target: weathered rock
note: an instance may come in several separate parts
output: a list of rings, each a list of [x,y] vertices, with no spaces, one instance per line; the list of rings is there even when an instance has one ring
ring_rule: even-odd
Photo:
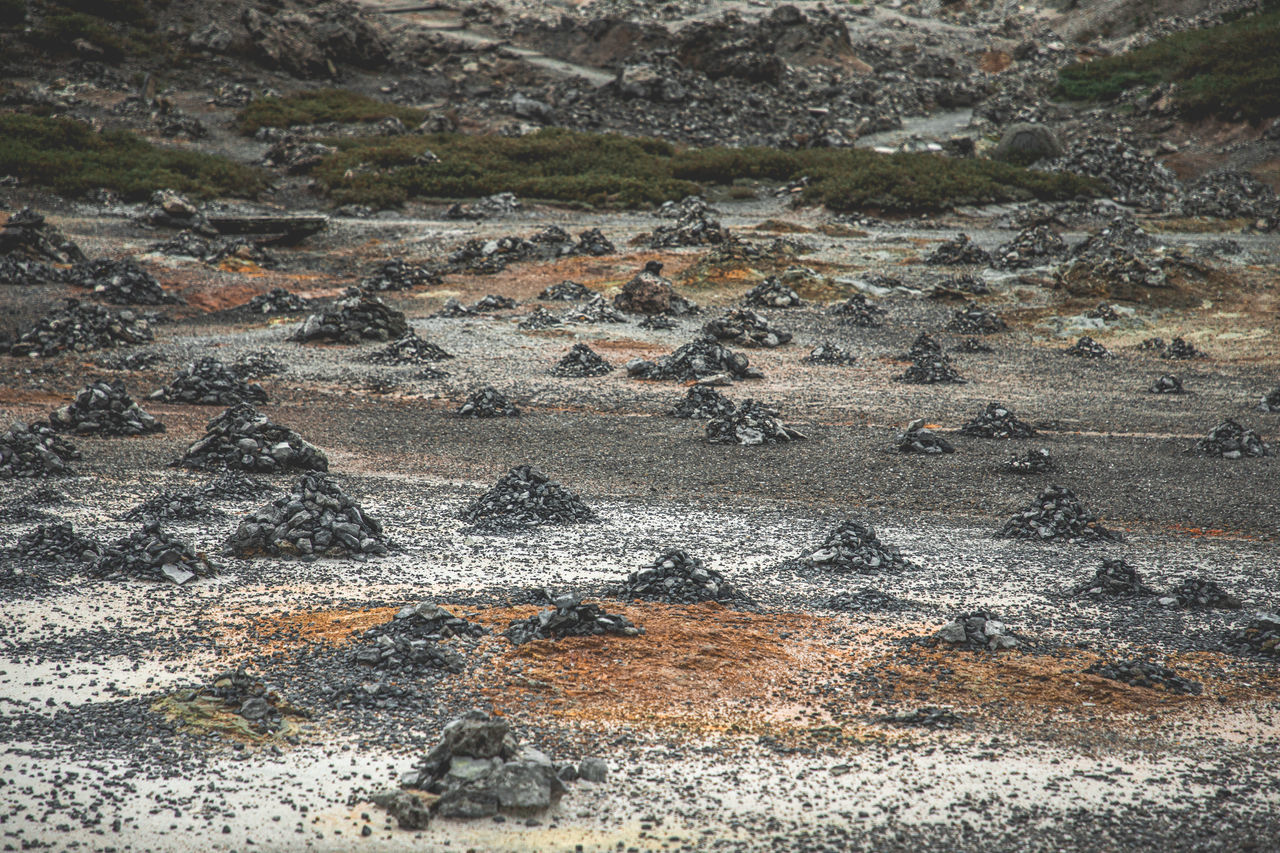
[[[60,436],[47,422],[34,422],[29,425],[19,421],[12,424],[0,437],[0,480],[19,478],[32,478],[71,474],[69,463],[82,457],[73,444]]]
[[[670,281],[661,276],[662,263],[655,261],[646,262],[645,268],[628,282],[614,300],[614,306],[621,311],[638,314],[666,314],[676,316],[697,313],[697,306],[676,293]]]
[[[987,251],[973,243],[967,234],[960,233],[953,240],[945,242],[937,246],[924,260],[925,264],[947,266],[970,265],[988,265],[991,261],[991,256]]]
[[[491,386],[485,386],[474,393],[462,404],[456,412],[459,416],[473,418],[512,417],[518,417],[521,413],[517,406],[504,395]]]
[[[226,553],[242,557],[269,555],[311,559],[321,556],[348,556],[358,559],[386,555],[388,551],[381,524],[362,510],[332,478],[316,473],[307,473],[295,482],[290,492],[246,517],[227,542]]]
[[[944,353],[941,343],[926,332],[922,332],[916,337],[906,354],[901,357],[905,360],[914,361],[925,357],[940,356]]]
[[[1030,425],[1019,420],[1010,410],[998,403],[993,402],[988,404],[982,412],[973,420],[965,424],[958,430],[958,434],[974,437],[1006,439],[1011,438],[1024,438],[1036,435],[1036,430]]]
[[[1243,606],[1239,598],[1228,593],[1214,581],[1197,577],[1189,577],[1184,579],[1170,590],[1157,598],[1157,602],[1160,606],[1182,609],[1239,609]]]
[[[737,591],[720,573],[706,567],[701,560],[679,549],[663,550],[651,563],[628,575],[621,586],[618,596],[624,600],[638,599],[679,604],[694,604],[706,601],[719,601],[738,597]]]
[[[565,637],[615,635],[631,637],[643,634],[645,629],[636,626],[624,616],[605,613],[597,604],[583,603],[576,595],[564,595],[556,597],[553,606],[528,619],[513,622],[504,633],[514,646],[540,639],[552,640]]]
[[[734,309],[721,316],[710,321],[703,326],[703,332],[719,340],[746,347],[774,348],[789,343],[792,339],[791,333],[770,326],[766,319],[751,309]]]
[[[404,313],[391,308],[375,296],[364,295],[339,301],[332,310],[310,315],[298,330],[287,339],[301,343],[314,342],[358,343],[361,339],[388,341],[403,337],[410,330]]]
[[[128,310],[115,312],[103,306],[68,298],[63,309],[48,314],[41,318],[34,327],[23,333],[9,349],[11,356],[49,356],[68,351],[81,352],[111,348],[120,344],[135,344],[153,341],[154,337],[147,321]]]
[[[917,453],[931,455],[953,453],[955,449],[946,439],[926,427],[924,419],[917,419],[910,422],[905,430],[896,437],[895,442],[897,450],[904,453]]]
[[[787,426],[779,419],[777,410],[748,399],[730,413],[711,419],[706,427],[706,439],[711,443],[747,445],[776,444],[805,439],[805,435]]]
[[[803,363],[808,364],[830,366],[846,366],[856,363],[856,357],[839,344],[831,341],[822,341],[805,356],[799,360]]]
[[[984,650],[997,651],[1015,648],[1022,644],[1019,638],[1010,631],[1003,622],[987,611],[974,611],[959,614],[950,622],[943,626],[932,638],[935,644],[942,643],[952,648],[974,650]]]
[[[203,470],[233,469],[259,473],[280,473],[296,470],[327,472],[328,464],[325,454],[290,428],[273,423],[249,404],[239,404],[229,408],[223,413],[209,422],[205,435],[190,446],[181,458],[172,465]]]
[[[744,302],[747,306],[763,308],[784,308],[797,307],[803,303],[800,297],[793,289],[782,283],[776,276],[770,276],[761,283],[747,292],[744,296]]]
[[[1093,359],[1103,359],[1114,358],[1114,354],[1105,347],[1094,340],[1089,336],[1081,336],[1076,343],[1064,350],[1066,354],[1082,358]]]
[[[164,431],[165,427],[136,404],[126,391],[123,381],[117,380],[112,382],[99,381],[89,384],[79,392],[73,402],[54,410],[50,415],[50,424],[55,430],[83,435],[126,436],[149,434]]]
[[[1095,598],[1114,597],[1143,597],[1155,595],[1155,591],[1143,584],[1136,569],[1121,558],[1105,558],[1093,577],[1080,583],[1073,587],[1070,594],[1076,596],[1087,596]]]
[[[578,523],[597,520],[597,516],[576,494],[568,490],[533,466],[523,465],[514,468],[497,482],[491,489],[464,508],[460,516],[463,520],[484,528],[515,528],[546,524]]]
[[[1004,132],[991,154],[992,159],[1021,166],[1027,166],[1042,160],[1053,160],[1063,156],[1064,152],[1062,144],[1052,129],[1042,124],[1027,122],[1021,122],[1009,126]]]
[[[1050,485],[1043,490],[1032,503],[1005,522],[995,536],[1005,538],[1030,539],[1040,541],[1064,539],[1072,543],[1081,544],[1105,540],[1122,541],[1122,536],[1102,526],[1097,516],[1086,510],[1070,489],[1062,486]]]
[[[1192,449],[1195,453],[1231,459],[1237,459],[1247,457],[1259,457],[1271,455],[1270,448],[1256,432],[1246,429],[1232,419],[1227,419],[1213,429],[1203,438],[1198,440]]]
[[[190,545],[163,532],[158,521],[151,520],[146,522],[140,530],[105,547],[89,571],[97,577],[167,581],[181,586],[193,579],[215,575],[218,569],[201,553],[195,552]]]
[[[240,376],[214,357],[202,357],[182,370],[167,387],[152,393],[149,399],[186,404],[231,406],[241,402],[254,403],[267,403],[267,394],[259,385],[247,383]]]
[[[871,574],[900,572],[915,567],[912,563],[903,557],[898,549],[882,543],[871,526],[855,520],[845,520],[832,529],[818,547],[803,554],[789,565],[799,570],[841,573]]]
[[[579,343],[574,345],[570,350],[550,371],[552,375],[562,377],[576,377],[580,378],[602,376],[612,371],[613,367],[586,344]]]

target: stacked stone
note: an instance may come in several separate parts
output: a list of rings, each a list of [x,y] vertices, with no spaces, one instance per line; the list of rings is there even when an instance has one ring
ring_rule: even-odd
[[[708,216],[709,208],[697,209],[691,206],[683,211],[673,224],[664,224],[656,228],[650,237],[647,245],[652,248],[664,248],[711,245],[721,244],[732,239],[729,231],[721,225],[719,221]]]
[[[247,383],[234,371],[214,357],[202,357],[182,370],[168,386],[151,394],[150,399],[176,403],[230,406],[243,402],[254,403],[267,403],[267,394],[259,385]]]
[[[673,319],[667,316],[659,314],[651,314],[649,315],[644,315],[638,324],[641,329],[650,330],[666,330],[676,328],[677,324]]]
[[[1263,395],[1258,407],[1260,411],[1271,413],[1280,413],[1280,386]]]
[[[963,334],[973,334],[984,335],[993,334],[1007,329],[1007,325],[998,316],[975,305],[970,305],[956,312],[946,328],[952,331]]]
[[[450,267],[452,271],[484,275],[496,274],[502,271],[511,263],[538,257],[540,253],[539,247],[533,242],[514,236],[506,236],[485,241],[477,238],[469,240],[448,255]]]
[[[455,357],[437,345],[419,337],[410,329],[405,334],[369,355],[367,360],[374,364],[395,365],[431,363],[454,358]]]
[[[99,366],[109,370],[138,371],[147,370],[164,363],[165,359],[160,353],[150,350],[138,351],[101,357],[96,362]]]
[[[305,343],[314,341],[348,343],[356,343],[363,339],[387,341],[402,337],[410,331],[404,313],[390,308],[375,296],[363,295],[339,301],[332,310],[310,315],[301,326],[288,340]]]
[[[1253,619],[1242,628],[1232,632],[1226,637],[1226,645],[1236,650],[1272,657],[1280,657],[1280,614],[1272,613],[1257,613]]]
[[[802,300],[795,290],[784,284],[775,276],[770,276],[761,283],[747,292],[744,296],[744,302],[747,306],[763,308],[786,308],[797,307],[802,304]]]
[[[55,430],[83,435],[130,436],[163,432],[166,427],[137,405],[127,392],[123,381],[117,380],[112,382],[99,381],[89,384],[79,392],[73,402],[54,410],[50,416],[50,424]]]
[[[847,366],[856,363],[856,357],[837,343],[829,341],[822,341],[811,350],[809,354],[799,359],[802,363],[827,366]]]
[[[328,472],[328,463],[325,454],[288,427],[275,424],[249,404],[240,404],[230,408],[209,422],[205,435],[190,446],[181,459],[174,464],[183,467],[202,470],[232,469],[267,474],[281,473],[292,470]]]
[[[224,470],[219,476],[203,488],[203,493],[212,499],[246,500],[259,498],[274,491],[273,487],[268,483],[252,478],[231,470]]]
[[[1152,689],[1159,687],[1171,693],[1190,695],[1198,695],[1202,693],[1202,685],[1179,675],[1172,669],[1148,660],[1127,660],[1101,661],[1086,668],[1084,672],[1134,686]]]
[[[945,242],[936,247],[924,260],[925,264],[950,266],[967,265],[987,265],[991,263],[991,258],[990,254],[972,241],[967,234],[959,233],[953,240]]]
[[[402,608],[390,622],[370,629],[361,637],[361,644],[351,657],[357,663],[381,671],[412,670],[423,668],[443,669],[452,672],[461,672],[464,664],[462,656],[448,647],[441,645],[441,641],[456,637],[477,637],[487,632],[481,625],[467,621],[432,603],[423,602]]]
[[[1040,474],[1057,470],[1057,466],[1053,460],[1048,448],[1032,448],[1021,454],[1008,458],[1003,465],[1004,470],[1012,473],[1023,474]]]
[[[1013,240],[998,247],[993,254],[991,263],[996,269],[1017,270],[1040,266],[1064,257],[1068,254],[1069,248],[1065,241],[1055,232],[1045,225],[1037,225],[1022,230]]]
[[[1148,389],[1150,393],[1165,394],[1181,394],[1185,393],[1182,381],[1179,376],[1172,374],[1166,374],[1156,379]]]
[[[195,578],[209,577],[215,574],[217,569],[203,554],[195,552],[189,544],[163,532],[158,521],[152,520],[146,522],[140,530],[105,547],[101,556],[93,565],[91,572],[97,577],[167,581],[182,585]]]
[[[690,419],[712,419],[728,416],[736,409],[735,405],[711,386],[696,385],[689,388],[686,396],[668,413],[674,417]]]
[[[804,569],[845,574],[855,573],[862,574],[893,573],[912,568],[912,564],[902,556],[898,548],[882,543],[871,526],[855,520],[845,520],[829,532],[819,547],[802,555],[797,562],[799,567]]]
[[[11,356],[51,356],[65,351],[80,352],[110,348],[122,344],[136,344],[154,341],[154,336],[146,320],[129,310],[115,312],[101,305],[68,299],[63,309],[51,313],[41,318],[34,327],[23,333],[9,349]]]
[[[597,257],[616,253],[616,247],[597,227],[580,232],[577,243],[568,254]]]
[[[926,428],[924,419],[917,419],[910,422],[905,430],[896,437],[895,441],[897,450],[904,453],[916,453],[930,455],[953,453],[955,449],[947,440],[930,429]]]
[[[1089,336],[1082,336],[1071,346],[1064,351],[1066,354],[1082,358],[1095,359],[1115,358],[1112,352]]]
[[[258,378],[283,372],[286,366],[274,353],[263,350],[246,353],[229,367],[238,376],[244,379]]]
[[[77,263],[67,274],[67,280],[76,286],[90,290],[95,295],[113,304],[158,305],[177,301],[165,292],[156,278],[131,260],[118,261],[106,259]]]
[[[25,285],[48,282],[55,282],[63,280],[64,276],[62,272],[42,262],[12,255],[0,255],[0,284],[7,285]]]
[[[719,573],[705,567],[702,561],[680,549],[669,549],[660,553],[653,562],[628,575],[622,584],[619,595],[624,600],[638,599],[678,604],[694,604],[706,601],[724,600],[736,597],[736,589]]]
[[[564,324],[564,320],[542,307],[538,306],[518,323],[518,328],[525,330],[538,330],[557,327]]]
[[[372,274],[361,280],[360,288],[367,292],[401,291],[421,286],[434,286],[442,283],[443,279],[438,271],[428,266],[411,264],[399,258],[386,260],[378,266]]]
[[[208,686],[175,694],[174,698],[187,703],[202,698],[217,700],[225,710],[242,718],[254,732],[260,735],[270,735],[281,731],[284,727],[283,715],[287,713],[298,713],[282,699],[276,690],[270,687],[258,676],[246,671],[243,665],[237,669],[224,672],[215,676]]]
[[[519,303],[513,298],[497,294],[488,294],[471,306],[471,311],[477,313],[492,313],[516,308]]]
[[[504,395],[491,386],[485,386],[471,395],[459,408],[455,414],[463,417],[476,418],[509,417],[518,417],[521,413],[517,406]]]
[[[566,310],[559,318],[564,322],[583,324],[615,323],[624,323],[628,321],[624,315],[610,305],[601,294],[594,294],[581,306]]]
[[[1248,430],[1232,419],[1227,419],[1212,430],[1203,438],[1197,441],[1193,448],[1196,453],[1230,459],[1237,459],[1247,457],[1263,457],[1271,454],[1270,448],[1255,431]]]
[[[1075,596],[1087,596],[1095,598],[1112,597],[1142,597],[1154,595],[1154,590],[1143,584],[1136,569],[1121,558],[1105,558],[1093,577],[1076,585],[1070,592]]]
[[[1161,211],[1176,205],[1181,194],[1181,187],[1173,173],[1153,158],[1142,154],[1119,139],[1095,136],[1076,143],[1064,156],[1042,165],[1047,170],[1068,172],[1101,179],[1111,187],[1113,198],[1123,204],[1133,204],[1155,211]]]
[[[553,376],[579,378],[603,376],[614,369],[600,356],[585,343],[577,343],[570,350],[550,371]]]
[[[491,489],[464,508],[460,517],[469,523],[495,527],[519,527],[553,523],[577,523],[597,520],[596,514],[582,502],[578,495],[568,490],[533,466],[521,465],[513,469],[496,483]]]
[[[660,357],[656,362],[638,359],[628,362],[626,366],[629,375],[635,378],[654,380],[696,381],[721,374],[740,379],[759,378],[763,375],[759,370],[749,367],[748,357],[722,346],[711,336],[703,336],[676,349],[671,355]]]
[[[274,287],[266,293],[255,295],[245,306],[249,312],[262,315],[299,313],[307,308],[307,301],[301,297],[281,287]]]
[[[241,522],[227,544],[227,552],[243,558],[265,555],[298,557],[310,559],[320,556],[349,556],[362,559],[372,556],[384,556],[388,551],[381,524],[367,514],[330,477],[309,472],[298,479],[288,494],[254,512]]]
[[[963,383],[967,382],[957,371],[947,356],[942,354],[934,354],[926,355],[922,354],[916,357],[912,365],[894,380],[914,384]]]
[[[1034,427],[1018,419],[1010,410],[998,403],[992,402],[973,420],[963,425],[958,432],[964,436],[1001,439],[1032,437],[1037,434]]]
[[[1085,314],[1086,318],[1102,320],[1104,323],[1111,322],[1115,322],[1119,320],[1119,315],[1111,304],[1104,302],[1099,302],[1096,306]]]
[[[1071,490],[1063,486],[1051,485],[1043,490],[1031,504],[1005,522],[995,536],[1005,538],[1029,539],[1043,541],[1060,538],[1078,544],[1108,540],[1121,541],[1120,535],[1103,527],[1096,515],[1086,510]]]
[[[928,333],[924,332],[918,335],[907,352],[902,358],[911,361],[917,360],[923,357],[939,356],[943,354],[943,346]]]
[[[719,340],[746,347],[775,348],[790,342],[793,337],[791,333],[771,327],[765,318],[750,309],[733,309],[721,316],[706,323],[702,329],[705,333]]]
[[[68,462],[80,459],[81,455],[72,443],[64,439],[48,423],[36,422],[29,425],[22,422],[14,422],[0,437],[0,480],[19,478],[33,478],[72,473]]]
[[[599,295],[584,285],[570,280],[565,280],[550,286],[538,294],[538,299],[544,301],[578,301],[587,300]]]
[[[660,314],[679,316],[698,313],[698,306],[676,293],[670,280],[661,276],[662,262],[648,261],[640,273],[636,274],[621,290],[614,300],[614,308],[627,313],[651,315]]]
[[[65,264],[74,264],[87,259],[78,246],[55,227],[46,222],[45,218],[30,208],[23,208],[10,216],[0,231],[0,255],[16,255],[35,260],[41,260]]]
[[[70,521],[39,525],[18,539],[16,547],[18,553],[28,559],[42,563],[60,563],[68,560],[89,563],[99,559],[104,547],[99,543],[76,534]]]
[[[981,278],[970,273],[961,274],[947,277],[935,285],[930,293],[930,298],[955,299],[966,299],[978,295],[987,295],[992,292],[990,286]]]
[[[461,303],[455,298],[450,297],[444,304],[441,309],[430,316],[433,318],[442,318],[449,319],[475,316],[476,312]]]
[[[553,606],[528,619],[514,622],[503,633],[516,647],[537,639],[553,640],[566,637],[616,635],[633,637],[644,633],[644,629],[636,626],[625,616],[605,613],[598,604],[583,603],[580,597],[575,595],[561,595],[554,599]]]
[[[882,326],[887,312],[882,308],[869,301],[865,294],[856,293],[845,301],[834,308],[832,313],[839,318],[838,322],[842,325],[849,325],[858,327],[871,328]]]
[[[706,425],[706,438],[709,443],[742,445],[746,446],[779,444],[807,438],[802,433],[787,426],[781,421],[777,410],[748,399],[730,413],[713,419]]]
[[[1166,593],[1157,598],[1157,602],[1160,606],[1182,609],[1239,609],[1243,606],[1239,598],[1226,592],[1215,581],[1197,577],[1189,577],[1184,579]]]
[[[959,649],[996,651],[1015,648],[1021,645],[1020,640],[1009,631],[1005,624],[987,611],[974,611],[958,614],[953,620],[942,627],[934,636],[935,642],[944,643],[953,648]]]
[[[144,522],[148,520],[166,521],[181,520],[189,520],[214,517],[222,517],[223,513],[210,503],[210,494],[204,490],[184,493],[162,493],[144,501],[130,510],[122,517],[126,520]]]
[[[1225,218],[1243,218],[1266,221],[1280,218],[1280,201],[1273,190],[1248,172],[1226,169],[1208,173],[1189,186],[1182,202],[1182,210],[1185,215]]]
[[[1160,353],[1160,357],[1173,360],[1187,360],[1199,358],[1206,358],[1208,355],[1180,337],[1175,337],[1169,343],[1165,349]]]

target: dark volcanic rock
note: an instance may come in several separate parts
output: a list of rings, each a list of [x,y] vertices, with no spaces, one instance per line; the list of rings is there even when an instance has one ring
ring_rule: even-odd
[[[380,292],[405,290],[421,286],[434,286],[442,283],[443,279],[438,270],[428,266],[411,264],[399,258],[386,260],[376,268],[372,274],[361,280],[360,288],[367,292]]]
[[[562,326],[564,321],[540,305],[518,322],[518,328],[525,330],[538,330]]]
[[[1029,424],[1022,422],[1008,409],[998,403],[992,402],[973,420],[963,425],[957,432],[961,435],[975,437],[1005,439],[1012,438],[1024,438],[1036,435],[1036,430]]]
[[[639,599],[678,604],[695,604],[700,602],[725,600],[737,597],[737,590],[719,573],[705,567],[702,561],[679,549],[669,549],[660,553],[654,561],[629,575],[620,586],[619,597],[625,600]]]
[[[172,464],[176,466],[205,470],[233,469],[259,473],[281,473],[294,470],[327,472],[328,464],[325,454],[288,427],[275,424],[249,404],[237,404],[210,421],[205,435],[190,446],[181,459]]]
[[[65,276],[63,272],[42,262],[13,255],[0,254],[0,284],[21,286],[40,283],[55,283],[63,280]]]
[[[975,305],[970,305],[956,312],[947,326],[949,330],[963,334],[973,334],[986,335],[1004,331],[1007,327],[1003,320],[991,312],[982,309]]]
[[[60,436],[49,424],[42,422],[31,423],[15,422],[0,437],[0,481],[15,478],[31,478],[70,474],[71,470],[67,463],[82,457],[73,444]]]
[[[389,341],[402,337],[410,331],[404,313],[391,308],[375,296],[363,295],[338,301],[332,310],[310,315],[296,332],[289,336],[288,340],[305,343],[315,341],[345,343],[356,343],[363,339]]]
[[[1259,613],[1242,628],[1231,632],[1226,638],[1227,647],[1241,653],[1249,653],[1272,657],[1280,657],[1280,614],[1272,613]]]
[[[707,386],[696,385],[689,388],[688,392],[669,413],[673,417],[692,419],[710,419],[729,416],[737,406],[715,389]]]
[[[943,644],[956,649],[999,651],[1018,647],[1022,642],[1005,625],[991,613],[984,611],[974,611],[959,614],[950,622],[945,625],[931,638],[934,644]]]
[[[615,635],[632,637],[643,634],[645,629],[633,625],[625,616],[605,613],[597,604],[583,603],[579,597],[574,595],[561,595],[554,600],[554,607],[547,609],[528,619],[515,622],[503,633],[515,646],[539,639],[553,640],[565,637]]]
[[[491,386],[485,386],[474,393],[462,404],[456,412],[459,416],[473,418],[512,417],[520,416],[520,411],[516,405],[509,401],[507,397]]]
[[[115,312],[103,306],[68,298],[62,309],[43,316],[34,327],[23,333],[9,349],[11,356],[51,356],[65,351],[82,352],[113,347],[122,344],[137,344],[155,340],[149,324],[132,311],[126,310]]]
[[[99,543],[76,533],[70,521],[58,523],[41,524],[18,539],[16,549],[21,556],[40,563],[61,563],[67,561],[90,563],[98,559],[104,547]]]
[[[117,380],[112,382],[99,381],[89,384],[79,392],[73,402],[54,410],[50,416],[50,424],[55,430],[83,435],[126,436],[149,434],[164,431],[165,427],[136,404],[126,391],[123,381]]]
[[[868,574],[900,572],[915,567],[912,563],[905,559],[897,548],[882,543],[871,526],[855,520],[845,520],[830,531],[819,546],[787,564],[800,571]]]
[[[581,324],[617,323],[624,323],[628,320],[623,314],[611,306],[601,294],[595,294],[582,305],[570,308],[563,312],[560,317],[560,321]],[[537,309],[541,311],[546,309]]]
[[[552,375],[562,377],[593,377],[605,375],[614,369],[610,365],[585,343],[574,344],[570,350],[550,371]]]
[[[770,276],[761,283],[747,292],[744,296],[744,302],[748,307],[771,308],[785,308],[796,307],[802,304],[800,296],[791,288],[784,284],[775,276]]]
[[[457,617],[448,610],[428,602],[403,607],[390,622],[371,628],[362,635],[359,646],[352,655],[352,661],[379,671],[411,671],[434,668],[457,673],[463,671],[464,661],[457,651],[441,644],[445,640],[456,637],[477,637],[487,633],[483,626]]]
[[[991,263],[996,269],[1016,270],[1042,266],[1067,256],[1069,248],[1066,242],[1055,232],[1043,224],[1022,230],[1012,241],[998,247],[993,254]]]
[[[13,255],[32,260],[66,264],[75,264],[86,260],[84,253],[58,229],[47,222],[44,217],[28,207],[20,210],[10,216],[0,231],[0,255]]]
[[[987,251],[973,243],[967,234],[960,233],[953,240],[939,244],[924,260],[925,264],[950,266],[963,265],[988,265],[991,261],[991,256]]]
[[[1101,359],[1114,358],[1113,354],[1105,347],[1094,340],[1089,336],[1082,336],[1071,346],[1064,351],[1067,355],[1090,359]]]
[[[1203,438],[1197,441],[1192,449],[1195,453],[1231,459],[1237,459],[1245,457],[1259,457],[1271,455],[1270,449],[1258,434],[1251,430],[1246,429],[1232,419],[1227,419],[1212,430]]]
[[[679,205],[673,223],[660,225],[649,237],[647,244],[650,248],[663,248],[714,245],[723,243],[732,239],[728,230],[721,225],[719,221],[708,216],[710,209],[698,198],[692,204],[688,198]],[[666,216],[660,211],[659,216]]]
[[[454,358],[455,357],[437,345],[419,337],[411,330],[405,334],[369,355],[367,360],[374,364],[395,365],[431,363]]]
[[[300,557],[306,559],[322,556],[348,556],[359,559],[385,555],[388,551],[381,524],[367,514],[330,477],[309,472],[295,482],[290,492],[246,517],[228,540],[225,552],[241,557],[251,557],[264,555]]]
[[[203,554],[195,552],[189,544],[163,532],[158,521],[146,521],[140,530],[105,547],[101,555],[89,571],[97,577],[167,581],[180,585],[198,577],[203,578],[216,574],[217,569]]]
[[[792,339],[792,333],[771,327],[765,318],[750,309],[733,309],[720,317],[710,321],[703,326],[703,331],[716,339],[741,346],[752,347],[773,348],[789,343]]]
[[[928,333],[924,332],[918,335],[914,340],[910,348],[902,358],[911,361],[917,360],[923,357],[941,356],[943,352],[943,346]]]
[[[560,524],[593,521],[598,517],[578,496],[531,465],[523,465],[514,468],[497,482],[491,489],[464,508],[460,516],[465,521],[479,526],[499,529],[524,527],[552,523]]]
[[[748,399],[730,413],[712,419],[706,426],[706,438],[709,443],[747,445],[776,444],[805,439],[803,434],[787,426],[779,419],[777,410]]]
[[[1182,211],[1185,215],[1214,217],[1227,219],[1242,218],[1275,222],[1280,216],[1280,201],[1272,189],[1249,173],[1230,169],[1215,171],[1204,175],[1189,186],[1182,202]]]
[[[802,363],[815,365],[832,366],[847,366],[855,363],[856,359],[854,355],[843,348],[840,344],[829,341],[822,341],[805,356],[800,359]]]
[[[676,316],[697,313],[698,307],[675,292],[671,281],[661,276],[662,263],[654,261],[646,262],[645,268],[628,282],[614,300],[614,306],[621,311],[638,314],[664,314]]]
[[[1078,584],[1069,593],[1074,596],[1087,596],[1095,598],[1120,597],[1143,597],[1155,595],[1155,591],[1143,584],[1136,569],[1120,558],[1105,558],[1093,577]]]
[[[1149,660],[1116,660],[1098,662],[1085,669],[1084,672],[1100,676],[1107,679],[1145,688],[1161,688],[1172,693],[1191,695],[1201,695],[1203,687],[1200,683],[1182,677],[1173,670]]]
[[[76,264],[67,275],[68,282],[89,290],[95,295],[115,304],[159,305],[178,301],[163,290],[158,280],[131,260],[118,261],[107,259],[100,259]]]
[[[1243,606],[1240,599],[1226,592],[1215,581],[1197,577],[1188,577],[1157,598],[1157,602],[1160,606],[1182,609],[1239,609]]]
[[[882,326],[887,312],[882,308],[869,301],[865,294],[857,293],[833,309],[832,313],[837,317],[840,324],[861,327],[872,328]]]
[[[1263,395],[1257,409],[1261,411],[1269,413],[1275,413],[1280,412],[1280,386]]]
[[[580,301],[587,300],[600,295],[579,282],[565,280],[557,284],[549,286],[539,293],[537,299],[545,301]]]
[[[210,495],[205,489],[193,492],[179,493],[162,493],[146,500],[131,509],[122,516],[126,520],[144,522],[152,520],[159,521],[188,520],[207,518],[220,518],[225,514],[212,505]]]
[[[898,451],[905,453],[916,453],[934,455],[954,452],[954,448],[947,440],[930,429],[926,428],[924,419],[916,419],[909,423],[906,429],[896,437],[895,444]]]
[[[1062,486],[1050,485],[1043,490],[1033,502],[1006,522],[995,535],[1004,538],[1031,539],[1039,541],[1062,539],[1078,544],[1107,540],[1123,541],[1120,535],[1103,527],[1096,515],[1086,510],[1070,489]]]
[[[738,379],[761,378],[762,374],[756,369],[750,368],[748,358],[723,346],[710,336],[702,336],[676,349],[671,355],[660,357],[656,362],[638,359],[627,363],[626,368],[630,377],[653,380],[694,381],[721,374]]]
[[[1064,156],[1042,165],[1046,170],[1068,172],[1101,179],[1111,188],[1114,198],[1123,204],[1133,204],[1156,212],[1177,206],[1181,188],[1174,174],[1167,168],[1150,157],[1143,155],[1120,140],[1094,136],[1074,144]]]
[[[283,288],[276,287],[263,294],[259,294],[253,297],[246,305],[247,310],[255,314],[286,314],[299,313],[307,309],[307,301]]]
[[[1177,375],[1171,374],[1166,374],[1156,379],[1148,389],[1150,393],[1167,394],[1181,394],[1185,393],[1182,381]]]
[[[1192,344],[1179,337],[1174,337],[1160,354],[1160,357],[1175,360],[1186,360],[1200,358],[1206,358],[1207,354],[1197,348]]]
[[[1002,464],[1002,469],[1011,473],[1022,474],[1039,474],[1058,470],[1059,466],[1054,462],[1048,448],[1032,448],[1021,454],[1010,457]]]
[[[168,386],[151,394],[150,399],[185,404],[230,406],[241,402],[256,403],[267,403],[267,393],[258,385],[245,382],[240,376],[214,357],[202,357],[182,370]]]
[[[954,367],[947,356],[940,354],[927,355],[923,354],[916,357],[912,365],[902,374],[895,377],[895,381],[917,384],[962,383],[967,382]]]

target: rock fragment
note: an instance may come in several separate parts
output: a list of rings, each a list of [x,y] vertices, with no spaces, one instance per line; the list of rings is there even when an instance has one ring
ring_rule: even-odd
[[[1186,394],[1181,378],[1174,374],[1166,374],[1157,378],[1148,389],[1150,393],[1165,394]]]
[[[528,619],[513,622],[503,634],[516,646],[538,639],[552,640],[568,637],[614,635],[632,637],[644,634],[644,629],[636,626],[624,616],[606,613],[598,604],[584,603],[577,595],[561,595],[554,599],[553,606]]]
[[[1013,240],[998,247],[992,255],[991,265],[997,269],[1010,270],[1017,270],[1043,266],[1067,256],[1069,248],[1066,242],[1054,231],[1044,225],[1038,225],[1021,230]]]
[[[973,611],[959,614],[950,622],[943,626],[932,638],[934,644],[941,643],[956,649],[1001,651],[1018,647],[1021,643],[1018,637],[1011,632],[1003,622],[987,611]]]
[[[675,316],[697,313],[698,307],[675,292],[671,281],[661,276],[662,263],[655,261],[648,261],[642,271],[631,279],[614,299],[614,305],[618,310],[635,314],[665,314]]]
[[[544,301],[584,301],[600,295],[580,283],[568,280],[564,280],[541,291],[537,298]]]
[[[1280,657],[1280,614],[1259,612],[1244,627],[1228,633],[1225,642],[1228,648],[1238,652],[1249,653],[1270,657]]]

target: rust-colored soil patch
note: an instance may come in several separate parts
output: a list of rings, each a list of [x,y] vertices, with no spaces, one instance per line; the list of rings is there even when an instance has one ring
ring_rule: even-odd
[[[269,654],[315,643],[337,646],[377,625],[390,621],[398,611],[394,606],[363,610],[348,610],[338,609],[280,614],[256,618],[245,629],[229,631],[226,637],[229,648],[247,645],[245,641],[252,637],[254,641],[252,647],[244,649],[254,655]]]
[[[979,68],[986,73],[1000,73],[1008,69],[1014,60],[1011,55],[1003,51],[990,50],[983,53],[979,58]]]

